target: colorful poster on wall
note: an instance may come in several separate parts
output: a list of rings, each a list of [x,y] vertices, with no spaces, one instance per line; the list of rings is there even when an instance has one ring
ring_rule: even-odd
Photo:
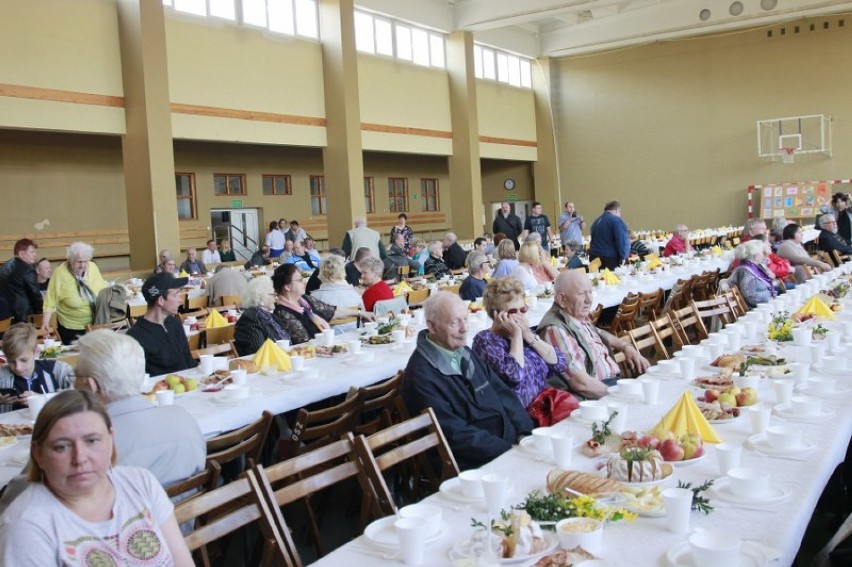
[[[757,193],[754,197],[757,210],[753,211],[753,215],[767,219],[783,217],[791,219],[808,219],[813,220],[814,215],[819,213],[821,207],[830,206],[831,195],[836,192],[849,193],[852,189],[852,180],[840,180],[836,181],[802,182],[786,183],[750,187],[750,191]]]

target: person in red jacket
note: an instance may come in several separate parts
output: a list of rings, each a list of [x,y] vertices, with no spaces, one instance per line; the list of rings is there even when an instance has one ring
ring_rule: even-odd
[[[382,278],[384,270],[384,264],[382,260],[378,258],[369,257],[364,259],[359,265],[361,272],[361,284],[367,287],[362,296],[364,307],[367,311],[372,311],[376,302],[382,300],[393,299],[394,296],[391,288]]]
[[[668,257],[677,254],[683,254],[691,250],[691,247],[689,243],[689,230],[687,226],[683,224],[679,224],[675,228],[671,239],[669,240],[664,249],[663,256]]]

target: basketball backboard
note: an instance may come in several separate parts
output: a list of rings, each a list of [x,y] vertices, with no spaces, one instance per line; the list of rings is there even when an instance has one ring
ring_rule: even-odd
[[[758,157],[769,158],[773,161],[781,160],[785,163],[792,163],[794,155],[815,154],[821,154],[831,158],[832,152],[831,129],[831,117],[824,115],[806,115],[757,121]]]

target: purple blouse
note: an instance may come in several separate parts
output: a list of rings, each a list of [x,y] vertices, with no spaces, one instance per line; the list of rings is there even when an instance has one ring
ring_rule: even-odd
[[[524,367],[520,366],[513,355],[509,353],[510,344],[509,340],[489,330],[483,330],[476,335],[473,341],[472,350],[496,372],[500,377],[515,393],[524,407],[528,407],[536,397],[547,385],[547,377],[552,374],[560,374],[566,370],[567,364],[564,354],[558,349],[554,347],[557,358],[556,364],[547,364],[530,345],[525,345],[523,350],[525,362]]]

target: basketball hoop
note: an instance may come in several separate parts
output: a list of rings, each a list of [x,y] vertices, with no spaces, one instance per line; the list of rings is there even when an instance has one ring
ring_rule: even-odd
[[[790,164],[794,163],[795,148],[790,148],[782,147],[779,151],[780,158],[783,164]]]

